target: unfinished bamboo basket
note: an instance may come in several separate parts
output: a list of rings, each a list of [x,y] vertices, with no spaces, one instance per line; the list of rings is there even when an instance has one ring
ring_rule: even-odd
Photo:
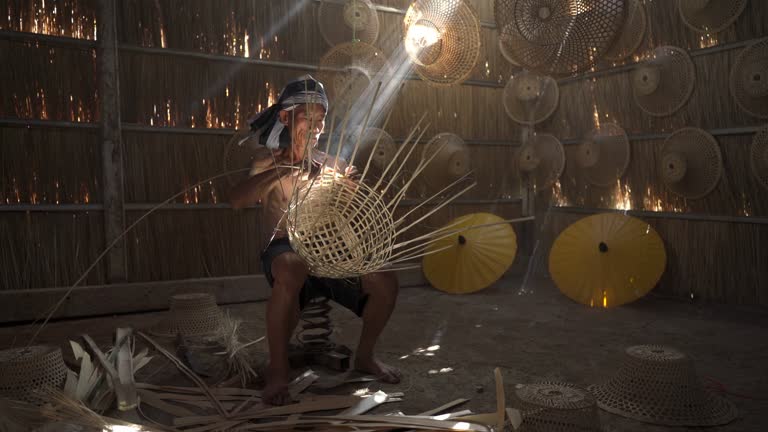
[[[202,293],[191,293],[187,294],[178,294],[171,297],[170,302],[170,310],[165,318],[159,323],[150,329],[150,333],[159,336],[174,337],[180,334],[184,336],[199,336],[215,334],[219,330],[222,317],[222,313],[213,295]]]
[[[568,383],[542,382],[543,383],[520,384],[516,385],[515,392],[516,402],[513,406],[520,411],[522,421],[519,430],[523,432],[602,432],[595,398],[587,391]]]

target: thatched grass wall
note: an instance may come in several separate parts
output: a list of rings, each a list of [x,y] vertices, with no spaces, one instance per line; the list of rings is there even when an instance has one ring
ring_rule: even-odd
[[[3,59],[3,64],[0,70],[0,117],[51,120],[63,120],[77,122],[89,122],[98,121],[98,115],[95,50],[76,48],[47,46],[43,44],[25,43],[0,39],[0,55]]]
[[[103,249],[104,243],[103,215],[99,212],[81,212],[73,213],[51,212],[1,212],[0,217],[0,260],[2,267],[0,274],[0,289],[4,290],[67,286],[75,282]],[[95,268],[86,279],[83,285],[96,285],[105,283],[103,263]]]

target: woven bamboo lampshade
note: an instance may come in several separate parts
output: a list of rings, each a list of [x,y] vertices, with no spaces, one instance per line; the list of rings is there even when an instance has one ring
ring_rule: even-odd
[[[608,50],[621,29],[625,16],[624,0],[584,0],[577,2],[566,0],[496,0],[494,4],[495,15],[502,52],[506,52],[516,63],[528,69],[547,74],[569,74],[588,69]]]
[[[549,273],[562,293],[576,302],[590,306],[612,307],[632,302],[644,296],[654,288],[663,273],[666,263],[664,244],[654,229],[644,221],[627,215],[615,213],[603,213],[583,218],[566,228],[555,240],[549,255]]]
[[[431,250],[440,251],[423,257],[424,274],[431,285],[442,291],[455,294],[466,294],[481,290],[493,284],[507,271],[514,261],[517,249],[516,236],[514,229],[500,217],[489,213],[475,213],[460,217],[448,223],[444,229],[454,232],[449,236],[437,241],[430,246]]]
[[[354,42],[358,41],[370,44],[376,43],[379,33],[379,21],[377,12],[370,0],[348,0],[341,2],[330,0],[322,0],[317,12],[318,26],[323,37],[328,44],[332,46],[348,42]]]
[[[295,194],[288,211],[287,229],[291,246],[306,262],[312,275],[331,278],[345,278],[359,276],[375,271],[384,265],[391,255],[394,242],[394,220],[381,195],[365,184],[329,175],[323,175],[318,179],[305,185]]]
[[[626,7],[627,9],[626,18],[619,34],[606,52],[604,56],[607,60],[618,61],[623,59],[634,53],[642,42],[645,35],[647,24],[647,15],[642,0],[626,0]]]
[[[593,385],[588,389],[594,394],[601,409],[629,418],[655,424],[674,426],[712,426],[726,424],[733,420],[737,414],[735,407],[728,401],[705,390],[698,379],[692,361],[684,354],[675,348],[653,345],[643,345],[626,348],[624,361],[615,375],[611,376],[605,384]]]
[[[556,81],[551,77],[525,71],[512,77],[505,86],[502,95],[504,107],[509,117],[518,123],[531,125],[542,122],[550,116],[558,106],[559,98],[559,89]]]
[[[409,7],[404,20],[404,42],[407,53],[415,65],[416,72],[423,79],[432,84],[441,86],[457,84],[465,80],[469,75],[479,59],[481,42],[479,20],[475,11],[465,0],[417,0]]]
[[[32,346],[28,348],[20,348],[8,349],[0,351],[0,397],[37,404],[42,404],[44,399],[42,395],[51,390],[58,390],[62,388],[67,374],[67,370],[60,348],[51,346]]]
[[[180,334],[184,336],[200,336],[212,334],[217,331],[221,323],[222,313],[213,295],[205,293],[174,294],[170,300],[170,310],[161,322],[151,328],[150,333],[159,336],[174,337]]]
[[[555,136],[548,134],[538,134],[531,137],[518,151],[516,157],[516,163],[519,170],[524,181],[526,181],[537,191],[549,188],[559,179],[563,172],[565,167],[565,153],[561,143]]]
[[[421,156],[424,159],[434,155],[433,159],[420,176],[421,181],[426,187],[426,191],[434,193],[442,189],[458,179],[468,174],[471,170],[471,159],[469,149],[463,139],[454,133],[440,133],[433,137],[423,148]]]
[[[733,23],[742,13],[746,6],[747,0],[678,0],[678,7],[681,18],[686,25],[693,30],[700,33],[716,33],[722,31]]]
[[[731,93],[740,107],[749,114],[759,118],[768,118],[768,38],[764,38],[752,44],[743,50],[739,55],[731,71],[730,82]]]
[[[513,406],[520,411],[522,419],[519,430],[523,432],[602,432],[595,398],[587,391],[568,383],[542,382],[544,383],[517,384],[515,388],[515,401]]]
[[[671,46],[663,46],[655,49],[652,58],[642,63],[633,72],[631,77],[634,99],[638,106],[646,113],[653,116],[668,116],[680,109],[688,100],[692,94],[696,78],[694,65],[686,51],[680,48]]]
[[[683,128],[676,131],[666,139],[658,157],[659,169],[663,181],[672,192],[689,199],[698,199],[707,195],[716,187],[722,175],[723,167],[722,158],[719,146],[714,137],[702,129],[694,128]]]
[[[346,109],[359,98],[376,78],[383,79],[380,73],[384,73],[387,64],[387,60],[381,51],[372,45],[362,42],[348,42],[336,46],[323,55],[319,63],[318,78],[326,87],[330,101],[334,106]]]
[[[766,125],[757,132],[754,137],[753,140],[750,153],[751,169],[754,176],[764,188],[768,189],[768,125]]]
[[[577,164],[589,182],[597,186],[612,186],[623,175],[629,165],[630,157],[630,150],[629,141],[623,128],[614,123],[605,123],[592,130],[578,147]]]

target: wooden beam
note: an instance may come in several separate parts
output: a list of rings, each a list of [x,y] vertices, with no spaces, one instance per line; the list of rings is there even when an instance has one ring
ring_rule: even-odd
[[[264,276],[256,275],[192,279],[152,282],[126,283],[78,287],[73,290],[53,317],[57,319],[83,317],[113,314],[149,312],[168,309],[170,296],[178,293],[205,292],[215,295],[219,305],[264,301],[269,297],[270,287]],[[15,290],[0,290],[0,323],[25,322],[31,321],[45,315],[56,302],[65,294],[69,287]],[[427,284],[420,269],[397,271],[401,287],[423,286]]]
[[[99,94],[101,118],[102,161],[103,177],[103,193],[105,241],[106,245],[112,244],[122,233],[125,228],[124,193],[123,152],[121,137],[121,126],[119,84],[119,72],[117,42],[116,7],[116,0],[101,0],[99,4],[98,53],[97,57],[99,78]],[[127,255],[124,241],[120,241],[112,247],[107,257],[107,281],[112,282],[127,281]]]

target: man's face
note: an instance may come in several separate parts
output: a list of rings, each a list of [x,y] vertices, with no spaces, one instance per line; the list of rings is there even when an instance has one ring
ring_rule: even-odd
[[[320,135],[324,129],[326,112],[322,105],[318,104],[302,104],[293,110],[280,112],[281,121],[284,121],[290,131],[292,140],[291,157],[292,162],[297,162],[303,159],[308,145],[314,147],[317,143]]]

